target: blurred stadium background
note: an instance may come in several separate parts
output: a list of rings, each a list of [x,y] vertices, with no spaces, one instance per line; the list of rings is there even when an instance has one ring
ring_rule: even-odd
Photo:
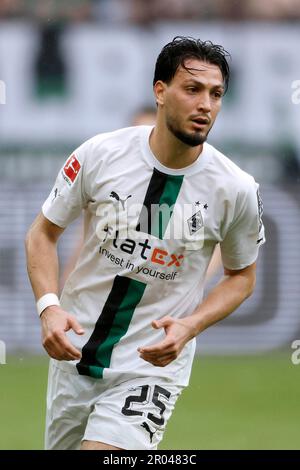
[[[43,447],[44,404],[48,360],[40,345],[40,327],[26,271],[23,243],[25,233],[47,195],[61,164],[78,144],[97,133],[127,126],[139,108],[153,104],[152,81],[154,62],[162,46],[176,35],[190,35],[222,44],[232,55],[232,81],[221,112],[209,141],[256,178],[260,185],[264,203],[267,243],[261,250],[256,293],[228,319],[206,331],[198,339],[198,351],[190,387],[185,391],[171,420],[162,449],[262,449],[299,448],[299,369],[291,361],[291,343],[300,337],[299,305],[300,301],[300,197],[299,192],[300,170],[300,105],[296,96],[300,81],[300,58],[298,51],[300,40],[300,4],[298,0],[144,0],[0,0],[0,323],[0,350],[6,349],[6,364],[0,364],[0,449],[37,449]],[[59,247],[63,269],[76,245],[78,227],[68,227]]]

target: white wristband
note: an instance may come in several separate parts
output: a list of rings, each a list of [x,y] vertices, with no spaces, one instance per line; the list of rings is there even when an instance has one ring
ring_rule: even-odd
[[[47,307],[55,305],[60,306],[60,302],[57,295],[53,293],[50,293],[43,295],[37,302],[36,304],[38,313],[39,315],[39,317],[42,313]]]

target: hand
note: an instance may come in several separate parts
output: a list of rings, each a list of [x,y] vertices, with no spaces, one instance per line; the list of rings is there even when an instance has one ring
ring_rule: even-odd
[[[155,366],[163,367],[167,365],[177,358],[180,353],[187,342],[195,336],[193,328],[188,322],[188,317],[177,319],[167,316],[159,320],[152,321],[152,327],[156,329],[164,328],[166,335],[166,337],[160,342],[151,346],[137,348],[141,358]]]
[[[41,315],[42,327],[42,343],[49,356],[58,360],[75,360],[81,358],[81,352],[74,347],[66,336],[65,332],[71,329],[77,334],[80,335],[85,334],[83,329],[74,316],[66,312],[61,308],[57,306],[50,306],[45,309]]]

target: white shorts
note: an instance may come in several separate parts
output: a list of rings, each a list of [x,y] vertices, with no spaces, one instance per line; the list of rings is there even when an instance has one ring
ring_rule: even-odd
[[[86,440],[102,442],[125,450],[155,450],[162,439],[166,424],[172,413],[175,403],[183,388],[176,386],[169,381],[159,378],[149,377],[130,379],[117,384],[85,376],[81,376],[77,372],[71,373],[61,369],[51,359],[49,368],[45,446],[49,450],[64,450],[79,449],[82,440]]]

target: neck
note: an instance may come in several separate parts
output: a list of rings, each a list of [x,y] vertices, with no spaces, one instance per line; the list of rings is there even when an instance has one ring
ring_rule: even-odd
[[[180,169],[188,166],[195,162],[203,149],[203,144],[195,147],[188,146],[175,137],[167,128],[160,126],[158,122],[151,133],[149,142],[151,150],[157,159],[165,166],[171,169]]]

